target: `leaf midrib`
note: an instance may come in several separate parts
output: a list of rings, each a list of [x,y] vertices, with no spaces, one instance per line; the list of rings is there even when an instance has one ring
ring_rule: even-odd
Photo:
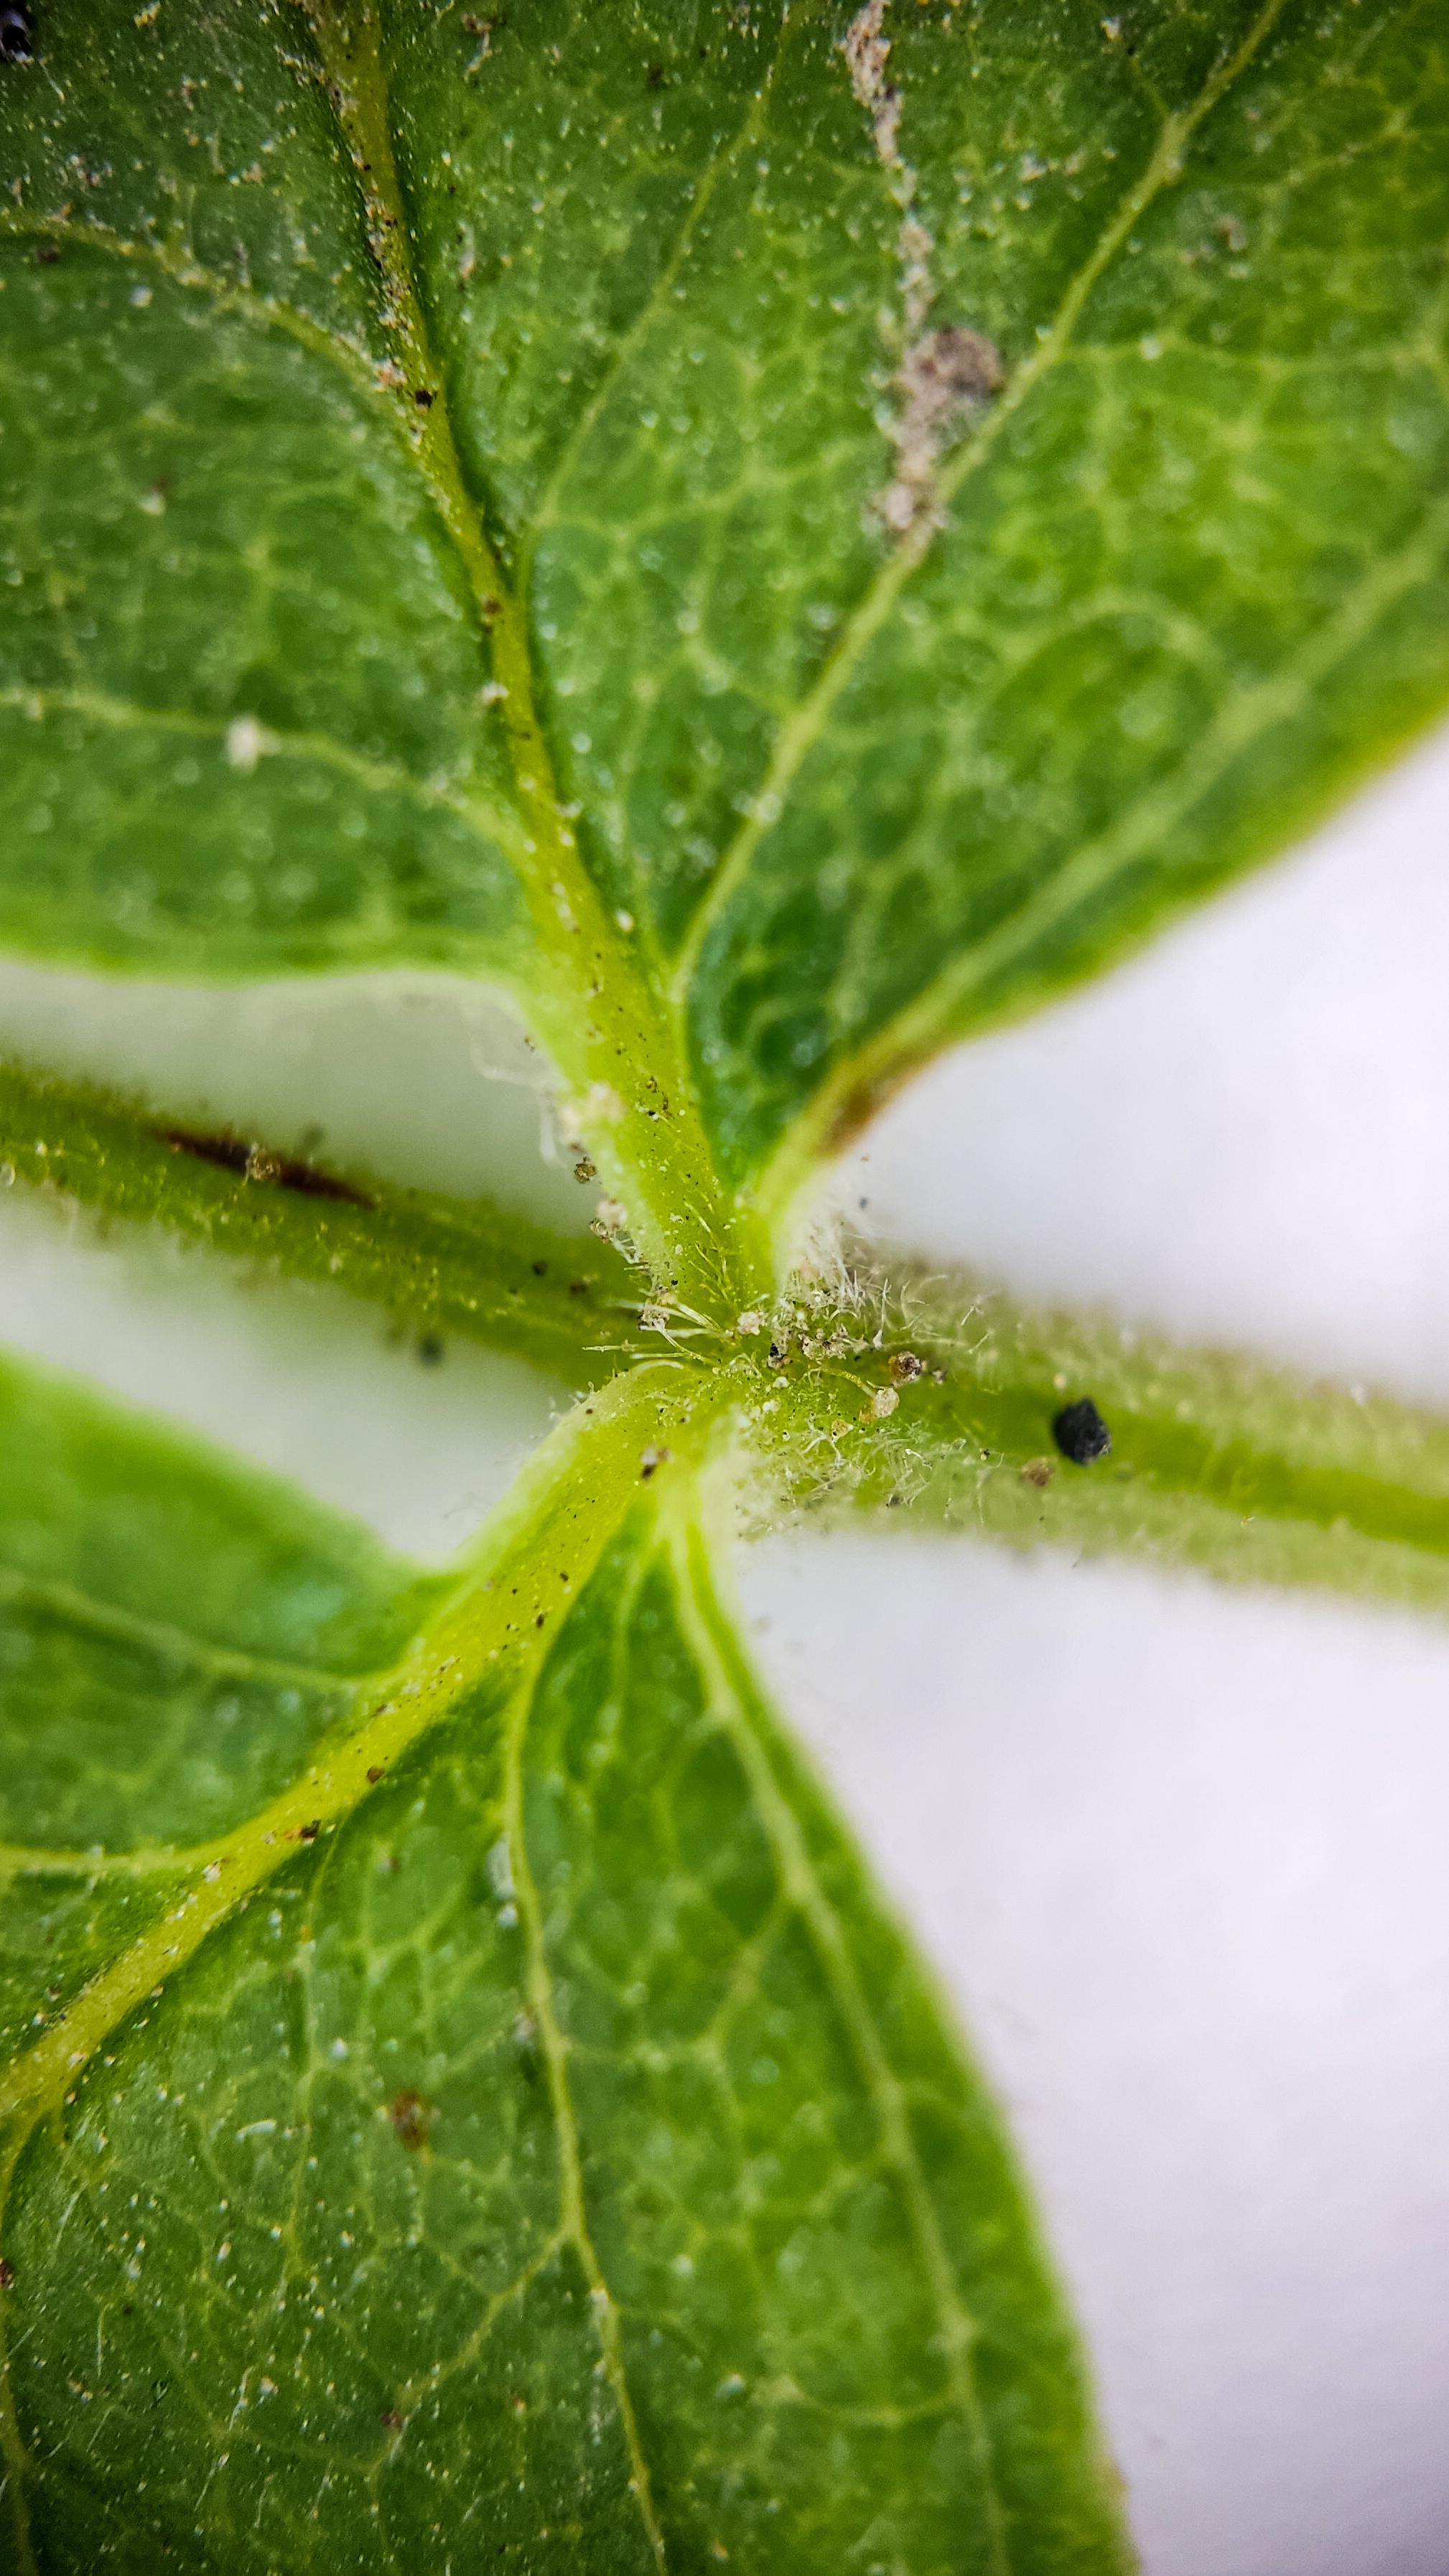
[[[236,1829],[175,1855],[180,1871],[223,1864],[216,1881],[199,1880],[183,1899],[179,1917],[152,1927],[73,1998],[65,2027],[50,2033],[0,2074],[0,2123],[28,2111],[31,2123],[65,2088],[110,2030],[163,1978],[178,1972],[206,1937],[285,1862],[304,1825],[330,1830],[343,1824],[422,1736],[505,1655],[517,1655],[525,1670],[543,1651],[544,1624],[529,1611],[511,1612],[515,1594],[534,1595],[534,1567],[563,1544],[553,1531],[560,1511],[577,1525],[575,1575],[587,1571],[638,1479],[638,1446],[667,1417],[670,1443],[682,1461],[707,1441],[726,1396],[722,1387],[703,1405],[697,1372],[679,1373],[670,1363],[653,1362],[577,1406],[537,1450],[476,1548],[466,1552],[454,1590],[438,1607],[422,1645],[384,1673],[349,1685],[357,1696],[391,1695],[347,1737],[320,1739],[303,1774]],[[587,1441],[591,1474],[581,1479],[576,1450]],[[686,1408],[677,1420],[670,1394]]]

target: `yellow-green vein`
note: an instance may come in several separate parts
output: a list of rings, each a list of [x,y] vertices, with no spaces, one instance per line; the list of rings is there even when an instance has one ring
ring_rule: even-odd
[[[906,587],[931,550],[939,525],[939,512],[924,512],[884,563],[842,632],[808,696],[781,730],[750,815],[722,857],[677,958],[671,986],[677,1002],[684,1006],[704,945],[749,868],[765,834],[780,817],[788,793],[872,640],[887,623]],[[1166,121],[1150,159],[1065,292],[1045,339],[1011,377],[987,420],[938,475],[939,501],[943,509],[984,465],[1032,391],[1066,355],[1087,296],[1155,197],[1180,176],[1184,152],[1194,133],[1255,56],[1287,2],[1267,0],[1243,42],[1208,81],[1191,108]]]
[[[975,2382],[971,2353],[979,2328],[964,2303],[916,2149],[903,2090],[887,2056],[835,1912],[816,1875],[797,1819],[782,1792],[749,1712],[754,1693],[733,1635],[718,1611],[705,1543],[699,1525],[681,1512],[674,1516],[668,1533],[680,1614],[703,1670],[714,1678],[713,1705],[744,1773],[786,1897],[808,1934],[879,2121],[883,2152],[895,2172],[919,2259],[930,2286],[947,2377],[959,2418],[975,2454],[986,2507],[992,2576],[1010,2576],[1010,2556],[989,2431]]]

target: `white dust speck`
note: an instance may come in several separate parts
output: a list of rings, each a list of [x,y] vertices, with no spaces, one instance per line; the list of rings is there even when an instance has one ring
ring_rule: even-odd
[[[231,766],[244,773],[253,771],[262,757],[277,747],[275,741],[252,715],[244,715],[235,719],[228,727],[225,742],[226,756]]]

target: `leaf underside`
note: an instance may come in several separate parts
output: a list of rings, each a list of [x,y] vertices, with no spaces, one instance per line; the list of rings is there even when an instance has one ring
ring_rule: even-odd
[[[1442,706],[1449,509],[1449,41],[1434,1],[1144,1],[1110,20],[1048,1],[528,0],[491,19],[430,0],[34,0],[31,58],[0,64],[0,944],[35,959],[216,980],[422,964],[489,980],[529,1022],[607,1194],[586,1252],[505,1215],[305,1164],[54,1078],[0,1068],[0,1176],[518,1352],[581,1393],[478,1542],[429,1575],[268,1479],[26,1363],[0,1366],[0,2568],[289,2575],[407,2567],[1100,2576],[1131,2563],[1073,2332],[986,2088],[745,1666],[711,1572],[730,1515],[870,1509],[1444,1608],[1449,1586],[1449,1434],[1390,1405],[1319,1404],[1269,1373],[1013,1312],[961,1282],[788,1269],[792,1211],[825,1152],[947,1039],[1034,1004],[1270,850]],[[1092,1393],[1111,1422],[1111,1461],[1077,1467],[1053,1443],[1062,1396]]]
[[[20,2111],[6,2217],[12,2457],[37,2567],[393,2568],[442,2532],[460,2564],[635,2570],[729,2562],[757,2570],[837,2566],[1100,2568],[1117,2562],[1106,2479],[1087,2430],[1076,2362],[992,2107],[817,1790],[782,1744],[713,1599],[688,1472],[640,1495],[588,1564],[544,1565],[562,1614],[529,1669],[485,1664],[361,1795],[302,1839],[279,1825],[264,1876],[178,1973],[171,1957],[203,1875],[232,1866],[236,1832],[312,1766],[441,1603],[442,1583],[388,1559],[358,1531],[77,1389],[12,1367],[0,1395],[17,1485],[0,1507],[10,1714],[19,1748],[1,1786],[5,2018],[25,2038],[37,1979],[93,2055]],[[86,1980],[121,1945],[145,1950],[157,1991],[110,2030]]]
[[[1109,22],[1055,7],[903,7],[885,22],[896,122],[884,133],[841,51],[848,11],[543,1],[489,25],[417,0],[364,9],[168,5],[138,27],[129,0],[50,0],[32,65],[3,77],[0,718],[10,811],[0,930],[29,953],[218,976],[419,960],[494,975],[521,994],[574,1074],[601,1073],[568,1015],[544,1012],[547,954],[593,940],[604,987],[642,970],[700,1098],[707,1148],[726,1187],[788,1196],[821,1146],[947,1036],[1023,1007],[1269,848],[1442,704],[1448,678],[1444,240],[1449,232],[1449,51],[1435,5],[1190,8],[1165,0]],[[941,330],[992,341],[1002,390],[937,422],[899,527],[905,363]]]

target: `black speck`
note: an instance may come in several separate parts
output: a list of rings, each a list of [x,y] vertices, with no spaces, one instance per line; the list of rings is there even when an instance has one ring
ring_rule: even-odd
[[[649,66],[647,72],[647,82],[650,89],[657,90],[663,86],[665,77],[664,67],[657,63]]]
[[[7,0],[7,4],[0,7],[0,62],[21,63],[30,61],[33,26],[30,11],[18,0]]]
[[[542,1277],[546,1275],[548,1270],[548,1262],[544,1260],[537,1260],[531,1265],[535,1276]]]
[[[438,1366],[444,1358],[444,1342],[436,1332],[427,1332],[420,1337],[416,1347],[418,1360],[426,1366]]]
[[[1057,1447],[1068,1460],[1080,1466],[1088,1466],[1108,1454],[1112,1446],[1110,1431],[1092,1399],[1085,1397],[1063,1407],[1052,1420],[1052,1431]]]
[[[414,404],[420,409],[427,410],[431,408],[436,398],[433,390],[422,387],[414,388],[413,395]]]
[[[41,243],[37,248],[35,256],[38,264],[49,265],[59,263],[61,256],[59,248],[52,243]]]
[[[314,1819],[301,1825],[298,1829],[298,1839],[309,1842],[313,1841],[317,1838],[320,1828],[320,1819]]]

